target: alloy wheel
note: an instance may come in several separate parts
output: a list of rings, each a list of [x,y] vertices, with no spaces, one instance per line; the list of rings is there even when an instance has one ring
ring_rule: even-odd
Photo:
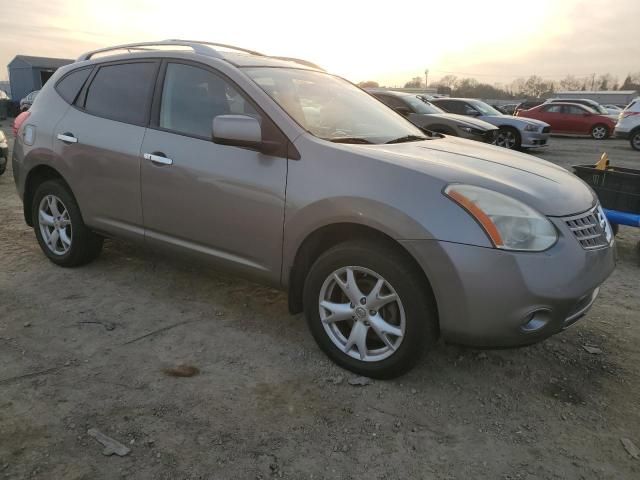
[[[512,149],[516,144],[516,136],[514,132],[510,130],[501,130],[497,133],[495,144],[508,149]]]
[[[640,150],[640,132],[636,133],[632,136],[631,141],[632,147],[637,150]]]
[[[597,126],[592,129],[592,137],[595,139],[602,139],[606,138],[608,132],[605,126]]]
[[[334,271],[325,280],[319,293],[319,308],[320,316],[325,332],[336,347],[350,357],[367,362],[377,362],[389,357],[397,351],[404,339],[406,323],[404,307],[400,298],[389,282],[380,275],[369,269],[357,266],[347,266]]]
[[[50,194],[43,197],[39,204],[38,215],[38,222],[41,235],[48,249],[56,255],[62,256],[70,251],[72,240],[72,225],[69,212],[63,202],[55,195]]]

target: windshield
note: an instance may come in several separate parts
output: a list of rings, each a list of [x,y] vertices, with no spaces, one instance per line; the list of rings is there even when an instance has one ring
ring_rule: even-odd
[[[496,109],[485,103],[480,101],[472,101],[474,102],[470,102],[472,106],[478,110],[483,115],[496,115],[500,116],[505,115]]]
[[[360,89],[340,78],[321,72],[286,68],[254,67],[243,70],[299,124],[310,133],[325,140],[378,144],[385,143],[403,138],[407,141],[424,139],[424,133],[402,117]]]
[[[420,114],[436,114],[445,113],[443,110],[426,100],[421,99],[417,96],[412,95],[403,97],[403,100],[407,102],[411,107],[414,112]]]

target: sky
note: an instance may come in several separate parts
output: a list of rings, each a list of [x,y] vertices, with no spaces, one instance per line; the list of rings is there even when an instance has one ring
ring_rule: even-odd
[[[88,50],[121,43],[176,38],[205,40],[236,45],[269,54],[304,58],[354,82],[373,80],[388,86],[402,86],[404,82],[429,70],[429,84],[448,74],[475,78],[482,82],[508,84],[516,78],[536,74],[548,80],[558,80],[569,74],[580,77],[610,73],[622,81],[627,73],[640,71],[640,45],[637,26],[640,15],[640,0],[534,0],[452,0],[441,2],[405,0],[396,6],[389,2],[334,0],[315,1],[241,0],[234,1],[196,0],[20,0],[0,16],[0,81],[8,78],[6,66],[16,54],[73,58]]]

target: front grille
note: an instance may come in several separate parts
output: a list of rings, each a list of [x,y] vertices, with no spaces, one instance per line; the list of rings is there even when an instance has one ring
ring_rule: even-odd
[[[598,206],[582,214],[563,218],[566,224],[584,249],[588,250],[600,248],[607,246],[611,238],[611,229],[600,206]]]
[[[548,126],[544,127],[543,128],[542,133],[550,133],[550,127]]]

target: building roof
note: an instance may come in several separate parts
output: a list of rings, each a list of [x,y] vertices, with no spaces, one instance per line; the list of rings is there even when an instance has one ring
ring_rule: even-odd
[[[28,65],[32,67],[50,69],[56,69],[63,66],[74,62],[70,59],[53,58],[47,57],[41,57],[21,55],[17,55],[9,64],[10,68],[14,62],[18,61]]]

